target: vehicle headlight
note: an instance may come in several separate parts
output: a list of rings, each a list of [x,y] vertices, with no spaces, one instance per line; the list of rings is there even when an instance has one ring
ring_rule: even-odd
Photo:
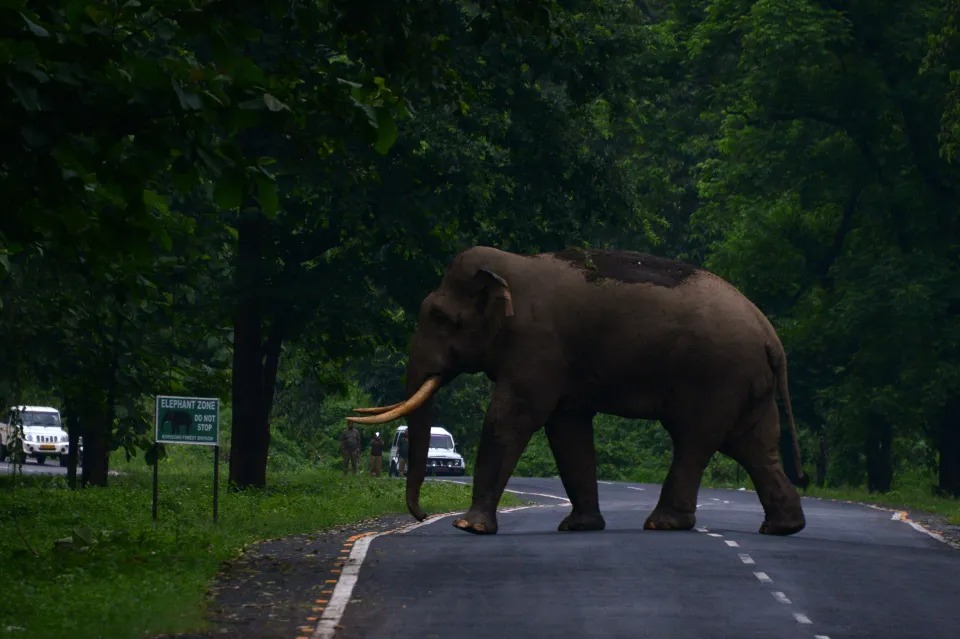
[[[24,437],[24,441],[29,442],[33,442],[34,440],[34,435],[30,434],[25,434]]]
[[[59,441],[62,443],[68,442],[69,440],[69,436],[65,434],[63,435],[61,435]]]

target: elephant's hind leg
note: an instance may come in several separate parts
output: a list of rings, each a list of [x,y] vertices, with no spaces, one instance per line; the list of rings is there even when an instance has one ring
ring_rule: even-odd
[[[557,464],[558,471],[566,492],[572,504],[572,512],[559,524],[558,531],[582,531],[603,530],[606,524],[599,510],[596,462],[592,415],[558,411],[548,421],[545,428],[549,443]]]
[[[765,513],[765,518],[759,530],[761,534],[791,535],[805,528],[805,520],[799,495],[786,476],[779,461],[778,448],[780,434],[778,409],[772,400],[760,420],[745,433],[732,441],[725,443],[719,450],[741,464],[751,476]]]

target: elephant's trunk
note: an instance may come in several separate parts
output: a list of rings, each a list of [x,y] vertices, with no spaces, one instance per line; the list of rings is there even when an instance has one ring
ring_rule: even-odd
[[[432,397],[408,416],[408,464],[406,490],[406,500],[409,512],[419,521],[423,521],[427,516],[420,506],[420,490],[425,478],[430,436],[430,417],[433,406],[433,401]]]

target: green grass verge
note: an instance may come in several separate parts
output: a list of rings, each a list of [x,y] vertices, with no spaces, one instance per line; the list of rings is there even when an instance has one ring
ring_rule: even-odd
[[[960,525],[960,500],[934,496],[927,485],[911,484],[900,485],[887,493],[869,493],[865,489],[844,487],[836,488],[822,488],[811,486],[803,494],[810,497],[872,504],[899,510],[920,511],[944,516],[951,524]]]
[[[60,477],[24,476],[15,487],[10,476],[0,478],[0,578],[4,593],[0,610],[0,636],[40,638],[133,638],[203,629],[205,592],[220,563],[235,557],[244,546],[260,540],[322,530],[391,513],[406,513],[402,480],[349,476],[322,468],[269,474],[267,490],[236,493],[220,490],[220,524],[212,524],[212,464],[210,451],[181,447],[160,465],[159,522],[151,521],[151,470],[140,460],[113,463],[122,475],[110,478],[109,488],[70,491]],[[445,482],[426,482],[421,502],[429,513],[463,510],[469,505],[469,487]],[[508,492],[503,505],[521,503]]]

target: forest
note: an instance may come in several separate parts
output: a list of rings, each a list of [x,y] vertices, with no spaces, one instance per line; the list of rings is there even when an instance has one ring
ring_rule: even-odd
[[[648,252],[708,269],[732,282],[770,318],[784,342],[804,462],[817,484],[888,492],[900,477],[921,477],[939,494],[960,494],[960,0],[433,0],[299,0],[229,3],[212,0],[64,0],[42,3],[13,0],[0,7],[0,47],[5,89],[0,105],[0,362],[0,405],[41,404],[60,408],[74,445],[84,438],[84,464],[69,468],[72,486],[106,486],[113,452],[150,461],[165,450],[153,446],[153,397],[163,394],[222,398],[224,457],[234,489],[269,485],[268,469],[285,465],[337,464],[336,442],[350,408],[402,400],[405,352],[419,305],[456,252],[479,243],[525,254],[599,246]],[[602,415],[596,419],[600,476],[660,481],[669,461],[669,441],[660,427]],[[462,377],[441,392],[436,419],[452,431],[471,464],[491,383],[480,377]],[[555,474],[546,443],[538,436],[521,461],[518,474]],[[717,476],[737,472],[727,459],[713,467]]]

